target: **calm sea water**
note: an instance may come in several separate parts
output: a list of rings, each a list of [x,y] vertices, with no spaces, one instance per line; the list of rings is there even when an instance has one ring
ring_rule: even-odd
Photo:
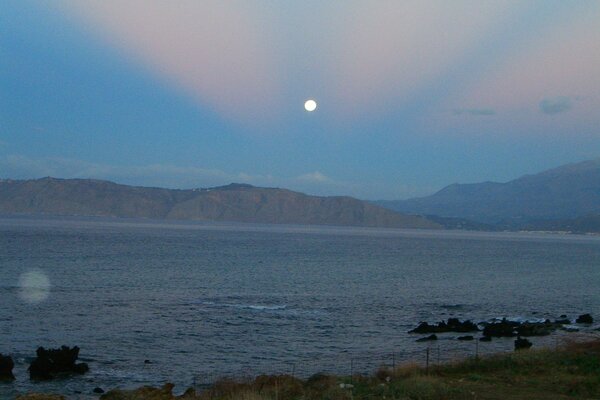
[[[600,319],[600,237],[503,233],[434,232],[428,231],[184,223],[100,219],[4,218],[0,219],[0,353],[13,355],[17,362],[15,383],[0,384],[0,398],[28,391],[57,392],[85,399],[96,386],[107,388],[174,382],[181,391],[191,385],[205,383],[220,376],[279,372],[306,375],[320,371],[338,372],[373,371],[379,364],[424,359],[425,347],[431,346],[431,361],[512,348],[512,339],[477,344],[460,342],[450,333],[434,344],[415,343],[416,336],[406,333],[422,320],[433,322],[453,316],[484,321],[494,317],[555,318],[564,313],[572,317],[588,311]],[[64,344],[81,348],[80,358],[90,364],[91,372],[83,376],[45,383],[29,383],[26,369],[38,346],[57,347]],[[28,277],[48,289],[30,293],[23,289]],[[533,340],[535,345],[552,345],[554,337]]]

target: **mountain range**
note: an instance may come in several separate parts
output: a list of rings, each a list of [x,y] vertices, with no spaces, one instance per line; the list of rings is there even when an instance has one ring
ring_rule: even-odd
[[[520,227],[543,222],[547,226],[551,226],[550,220],[561,220],[562,225],[568,224],[568,220],[586,218],[587,216],[600,215],[600,159],[570,164],[531,175],[526,175],[506,183],[490,182],[467,184],[452,184],[429,196],[425,197],[394,201],[378,201],[377,204],[399,212],[423,215],[435,215],[439,217],[464,219],[470,221],[507,227]]]
[[[164,219],[241,222],[355,226],[399,228],[424,228],[429,229],[442,228],[440,224],[420,216],[405,215],[358,199],[343,196],[327,197],[312,196],[284,189],[255,187],[243,184],[235,184],[207,189],[180,190],[129,186],[106,181],[86,179],[60,179],[47,177],[33,180],[0,180],[0,214],[28,214],[96,216]]]
[[[566,165],[531,175],[527,175],[504,183],[494,182],[449,185],[430,196],[405,200],[369,202],[345,196],[320,197],[278,188],[264,188],[243,184],[232,184],[215,188],[182,190],[131,186],[101,180],[47,178],[28,180],[0,180],[0,214],[30,214],[96,216],[239,222],[355,226],[399,228],[465,229],[470,230],[543,230],[581,232],[600,232],[600,159]]]

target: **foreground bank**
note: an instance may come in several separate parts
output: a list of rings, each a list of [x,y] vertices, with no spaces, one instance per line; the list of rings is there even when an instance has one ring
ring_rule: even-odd
[[[600,398],[600,339],[596,338],[589,341],[567,343],[556,349],[526,350],[480,358],[473,358],[454,363],[426,368],[415,365],[404,365],[394,369],[382,368],[370,376],[335,376],[318,374],[304,380],[287,375],[266,375],[247,380],[219,380],[203,391],[188,390],[181,396],[172,395],[173,385],[167,384],[161,388],[146,387],[130,391],[112,390],[99,396],[100,400],[167,400],[182,399],[222,400],[245,399],[251,400],[352,399],[538,399]],[[17,400],[63,400],[63,395],[37,395],[18,396]]]

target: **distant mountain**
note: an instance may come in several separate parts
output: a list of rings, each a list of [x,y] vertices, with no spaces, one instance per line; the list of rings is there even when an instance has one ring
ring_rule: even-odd
[[[242,184],[236,184],[208,189],[178,190],[129,186],[101,180],[44,178],[35,180],[0,180],[0,214],[36,214],[126,217],[166,219],[298,224],[409,228],[443,228],[440,224],[419,216],[404,215],[367,202],[348,197],[317,197],[278,188],[260,188]]]
[[[486,223],[503,223],[509,226],[516,226],[531,220],[556,219],[570,219],[600,213],[600,159],[562,166],[533,175],[529,175],[504,183],[488,182],[472,184],[454,184],[446,187],[431,196],[400,201],[379,201],[378,204],[396,211],[414,214],[459,218]]]

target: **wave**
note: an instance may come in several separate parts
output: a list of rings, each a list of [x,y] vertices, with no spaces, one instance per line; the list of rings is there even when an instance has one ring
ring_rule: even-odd
[[[321,318],[326,316],[330,313],[324,310],[306,310],[291,308],[286,304],[263,304],[252,302],[235,302],[208,300],[199,299],[199,300],[193,302],[193,304],[215,309],[217,308],[221,308],[251,312],[262,313],[276,315],[283,315],[292,318]]]
[[[546,318],[529,318],[517,316],[515,317],[496,317],[491,319],[490,321],[493,322],[499,322],[505,319],[510,322],[523,323],[542,323],[546,321]]]
[[[207,301],[199,300],[196,304],[219,307],[234,308],[241,309],[245,309],[259,311],[275,311],[288,309],[286,304],[280,305],[267,305],[244,303],[219,303],[212,301]]]

